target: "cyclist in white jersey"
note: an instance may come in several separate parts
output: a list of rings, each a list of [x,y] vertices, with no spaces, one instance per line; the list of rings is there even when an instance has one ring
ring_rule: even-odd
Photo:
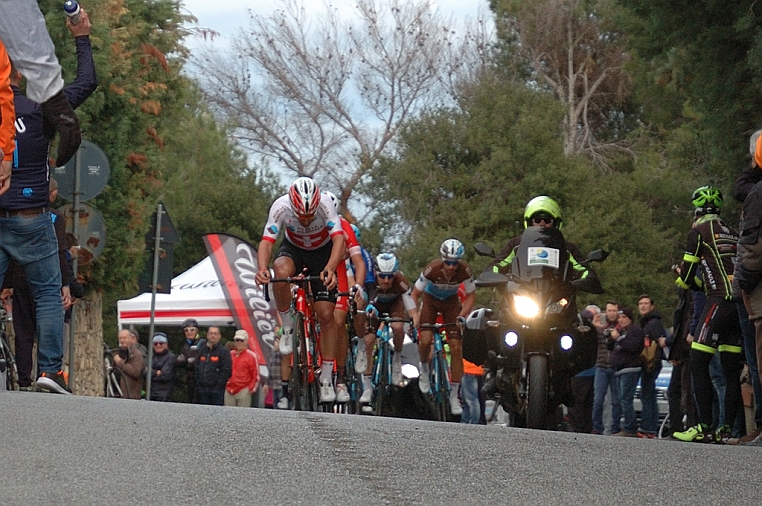
[[[272,265],[276,279],[300,274],[319,275],[322,282],[312,282],[312,291],[316,295],[314,308],[321,331],[321,349],[322,363],[320,379],[320,402],[332,402],[337,398],[332,379],[338,335],[334,316],[337,288],[336,268],[343,260],[345,241],[340,220],[330,197],[322,195],[318,187],[310,177],[299,177],[291,186],[287,194],[279,198],[272,204],[258,252],[259,269],[255,280],[260,284],[268,284],[270,280],[269,264],[274,244],[283,230],[284,236]],[[280,353],[287,356],[293,352],[290,337],[293,327],[293,316],[290,311],[291,297],[290,285],[284,283],[275,283],[272,289],[283,324],[283,336],[280,340]]]

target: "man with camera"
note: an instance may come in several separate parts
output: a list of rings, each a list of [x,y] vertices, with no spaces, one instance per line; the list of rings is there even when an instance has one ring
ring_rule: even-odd
[[[620,430],[621,410],[617,383],[614,379],[615,370],[610,361],[610,351],[607,345],[612,338],[612,333],[617,324],[619,309],[619,303],[613,300],[607,302],[605,311],[600,313],[599,318],[593,321],[598,338],[598,350],[594,383],[593,420],[593,434],[604,434],[605,428],[603,417],[606,395],[610,390],[611,410],[611,433],[616,435]]]
[[[114,367],[118,369],[123,373],[120,382],[120,386],[122,390],[123,398],[140,400],[142,391],[142,383],[144,360],[143,354],[138,347],[138,336],[136,331],[124,329],[118,332],[119,352],[114,354],[113,359]]]

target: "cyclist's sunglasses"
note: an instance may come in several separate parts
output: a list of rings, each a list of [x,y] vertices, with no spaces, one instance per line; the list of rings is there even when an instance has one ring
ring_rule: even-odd
[[[532,218],[534,224],[538,225],[543,223],[548,224],[552,224],[553,222],[553,218],[548,216],[536,216]]]
[[[379,273],[378,276],[379,278],[384,279],[393,279],[395,275],[394,273]]]
[[[458,260],[443,260],[444,264],[450,266],[456,266],[461,262]]]
[[[242,338],[234,338],[234,341],[237,342],[243,342],[246,340]]]

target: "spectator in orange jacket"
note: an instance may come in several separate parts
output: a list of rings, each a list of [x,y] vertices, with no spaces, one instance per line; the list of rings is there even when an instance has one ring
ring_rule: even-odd
[[[236,330],[234,337],[234,344],[235,348],[231,351],[232,369],[232,373],[226,384],[224,396],[224,406],[251,407],[252,394],[257,388],[259,381],[259,365],[257,359],[256,354],[248,348],[248,333],[244,330]]]
[[[9,189],[13,155],[15,148],[15,120],[14,95],[10,85],[10,81],[11,65],[5,47],[0,40],[0,149],[2,152],[2,158],[0,161],[0,195]]]

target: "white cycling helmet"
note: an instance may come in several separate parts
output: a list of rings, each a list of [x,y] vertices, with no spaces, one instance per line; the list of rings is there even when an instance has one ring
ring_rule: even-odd
[[[311,178],[307,177],[299,177],[294,181],[289,190],[289,199],[293,211],[298,217],[315,215],[319,207],[321,197],[319,188]]]
[[[376,270],[378,274],[393,274],[397,272],[399,268],[399,261],[395,255],[391,253],[380,253],[376,258]]]
[[[323,193],[330,197],[331,200],[337,213],[339,212],[339,201],[337,197],[332,192],[328,191],[323,191]]]
[[[463,258],[465,251],[463,244],[457,239],[452,238],[444,241],[441,246],[440,249],[441,258],[445,261],[459,261]]]

